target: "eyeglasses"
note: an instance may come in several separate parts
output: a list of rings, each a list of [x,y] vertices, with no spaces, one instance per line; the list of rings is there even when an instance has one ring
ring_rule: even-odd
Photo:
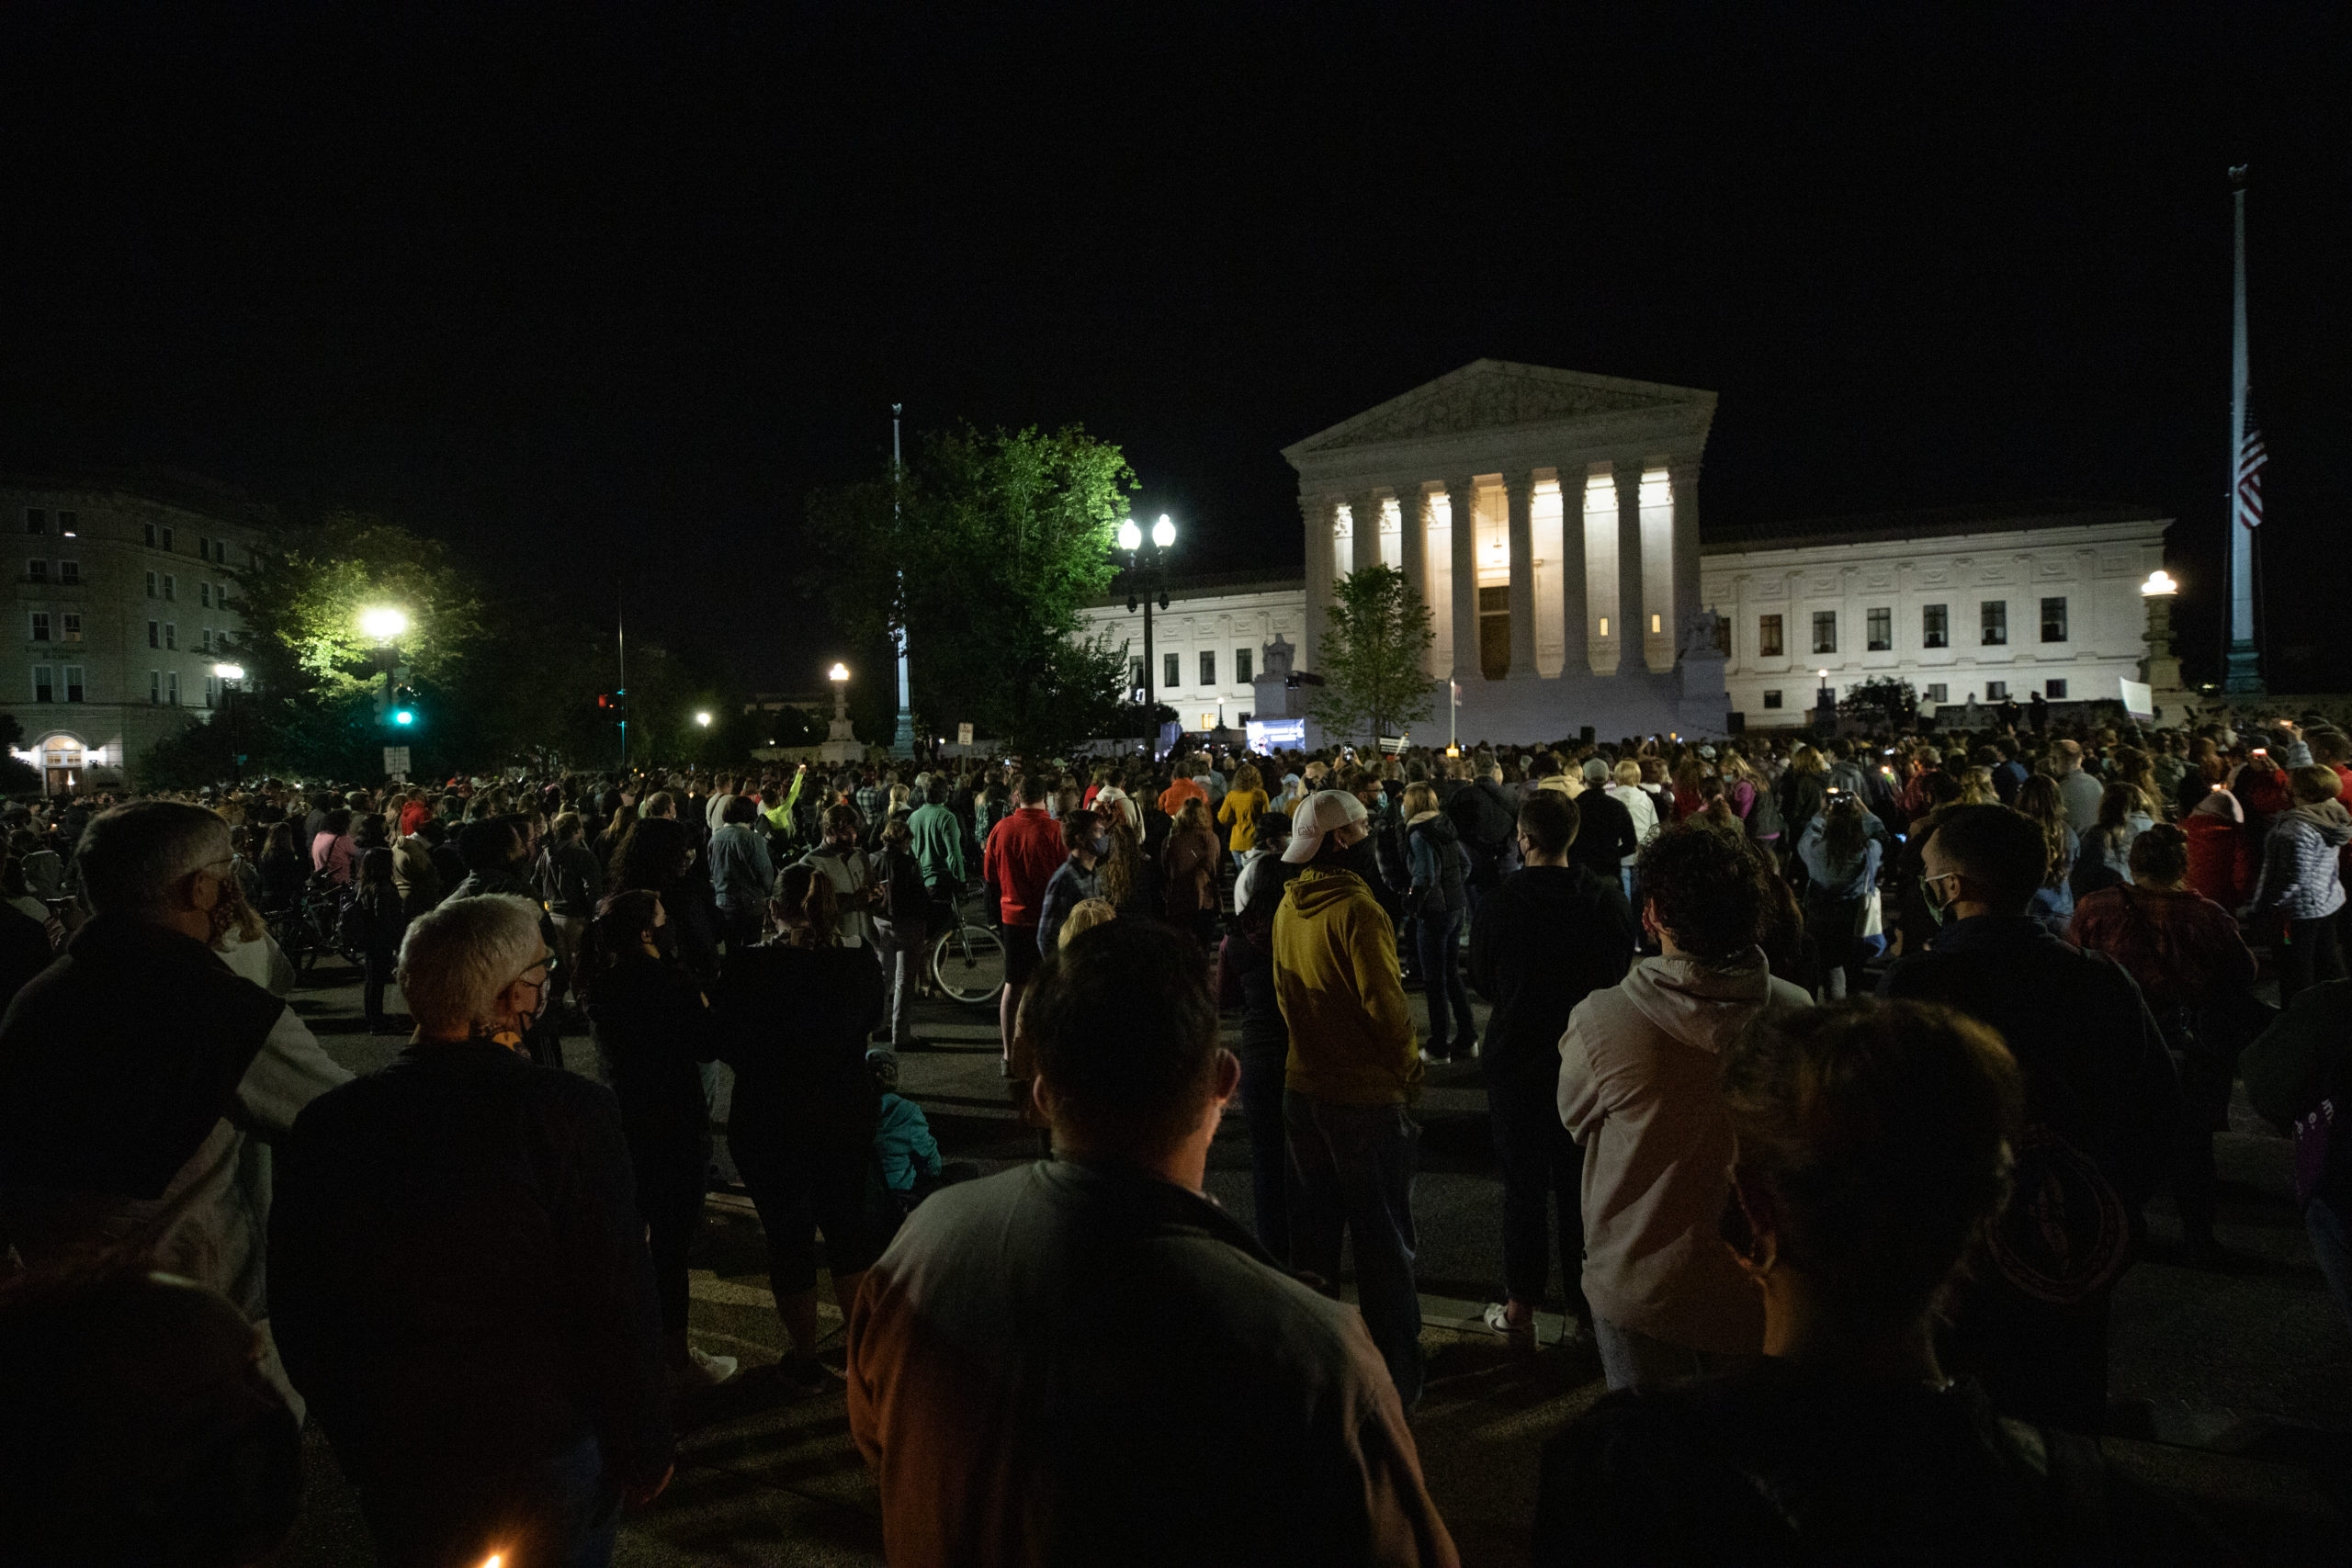
[[[546,984],[550,959],[543,958],[521,972],[511,984],[528,984],[536,989],[543,988]],[[537,978],[532,977],[536,972]]]

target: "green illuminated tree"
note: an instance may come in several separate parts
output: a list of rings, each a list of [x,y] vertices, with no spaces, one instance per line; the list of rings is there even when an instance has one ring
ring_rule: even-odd
[[[1325,683],[1312,702],[1311,713],[1325,732],[1334,737],[1396,735],[1404,725],[1427,717],[1434,705],[1434,685],[1423,670],[1425,655],[1433,641],[1430,613],[1400,569],[1383,564],[1361,569],[1338,581],[1328,610],[1318,655]]]
[[[867,646],[886,644],[898,626],[909,633],[912,705],[921,728],[938,736],[969,721],[979,734],[1040,751],[1056,751],[1107,725],[1125,669],[1120,650],[1076,640],[1084,604],[1111,581],[1114,533],[1135,478],[1120,449],[1073,426],[1048,434],[1033,428],[983,434],[967,425],[926,435],[902,474],[820,490],[808,501],[809,533],[820,566],[808,581],[846,636]]]

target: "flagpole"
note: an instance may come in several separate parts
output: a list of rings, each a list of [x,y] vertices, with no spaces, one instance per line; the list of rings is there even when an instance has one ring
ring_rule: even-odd
[[[2259,696],[2264,691],[2255,632],[2254,536],[2245,500],[2249,366],[2247,311],[2245,219],[2248,165],[2230,168],[2234,210],[2234,262],[2232,437],[2226,522],[2230,537],[2231,615],[2224,691],[2229,695]]]

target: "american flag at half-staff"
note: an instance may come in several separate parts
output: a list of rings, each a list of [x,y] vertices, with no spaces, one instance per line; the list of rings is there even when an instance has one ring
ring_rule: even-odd
[[[2258,528],[2262,520],[2261,473],[2267,461],[2267,450],[2258,429],[2249,429],[2241,440],[2237,472],[2235,513],[2238,523],[2247,529]]]

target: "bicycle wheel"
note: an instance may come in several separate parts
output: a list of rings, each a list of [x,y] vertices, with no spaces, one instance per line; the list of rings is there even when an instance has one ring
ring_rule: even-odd
[[[933,945],[930,964],[933,980],[946,999],[976,1008],[995,1003],[1005,984],[1007,968],[1003,944],[997,935],[986,927],[967,924],[943,933]]]

